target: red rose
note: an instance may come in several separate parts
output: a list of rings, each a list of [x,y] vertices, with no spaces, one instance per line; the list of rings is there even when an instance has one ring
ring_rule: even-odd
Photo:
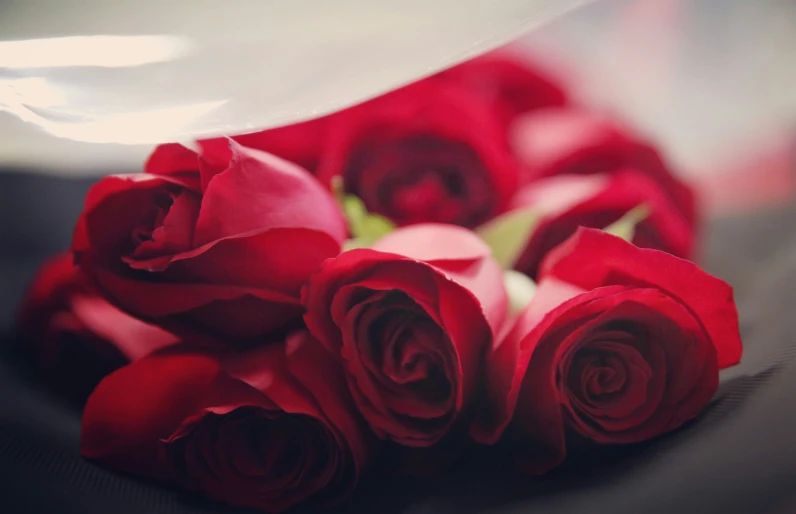
[[[526,169],[525,181],[558,174],[592,174],[610,172],[631,168],[644,173],[660,184],[674,204],[692,226],[698,222],[694,192],[671,172],[661,155],[654,146],[614,120],[593,112],[573,109],[545,109],[528,114],[518,121],[513,134],[514,146]]]
[[[180,145],[164,145],[155,150],[143,174],[105,177],[89,191],[73,244],[79,264],[111,301],[132,314],[192,338],[215,337],[224,340],[259,340],[277,330],[298,322],[302,312],[299,298],[301,286],[322,261],[337,254],[346,235],[345,222],[332,196],[306,170],[268,154],[232,143],[211,142],[206,144],[200,157]]]
[[[521,467],[530,472],[544,472],[564,460],[568,433],[599,443],[630,443],[649,439],[676,428],[699,413],[717,391],[719,370],[738,363],[742,352],[737,315],[731,287],[691,263],[659,251],[638,248],[618,238],[592,229],[580,229],[572,238],[553,251],[542,265],[540,283],[531,303],[495,349],[488,362],[488,398],[485,410],[471,432],[479,442],[496,443],[505,429],[504,442],[512,447]]]
[[[269,345],[222,359],[176,347],[141,359],[105,378],[90,397],[84,412],[81,448],[83,456],[121,470],[152,476],[201,491],[205,495],[231,504],[278,512],[304,500],[325,504],[337,502],[351,492],[369,456],[370,445],[367,427],[359,420],[336,361],[304,331],[289,336],[286,343]]]
[[[506,126],[512,123],[518,115],[542,108],[568,105],[568,96],[565,87],[555,78],[526,57],[514,56],[504,52],[494,52],[465,62],[437,75],[441,79],[453,81],[472,90],[488,101]]]
[[[316,119],[276,128],[247,134],[232,136],[232,139],[244,146],[267,152],[299,165],[308,170],[313,172],[317,170],[326,134],[329,117],[324,117]]]
[[[352,250],[326,261],[318,272],[312,276],[303,293],[303,300],[308,309],[305,320],[310,331],[345,362],[348,385],[361,412],[378,435],[408,446],[429,446],[444,437],[469,404],[480,373],[482,360],[505,316],[507,301],[499,265],[491,258],[489,248],[471,232],[458,227],[427,224],[398,230],[382,239],[371,249]]]
[[[636,246],[662,250],[680,257],[689,258],[693,254],[694,238],[693,229],[669,198],[656,183],[643,173],[627,169],[610,174],[580,175],[560,175],[538,180],[524,187],[513,199],[509,210],[533,206],[541,217],[515,266],[517,270],[536,278],[541,261],[549,251],[575,233],[578,227],[604,228],[616,221],[633,208],[643,204],[648,208],[648,215],[636,226],[633,242]]]
[[[46,262],[34,280],[20,309],[18,320],[18,329],[29,346],[26,350],[31,353],[44,377],[63,394],[81,404],[101,379],[110,372],[159,348],[176,342],[176,338],[160,329],[142,322],[116,309],[99,296],[88,286],[75,268],[72,254],[62,254]]]
[[[444,81],[428,80],[408,86],[335,115],[330,127],[329,137],[319,170],[319,177],[328,183],[333,176],[342,176],[347,191],[361,198],[369,210],[383,215],[402,225],[423,222],[441,222],[473,227],[486,220],[504,207],[517,182],[518,168],[509,150],[505,130],[487,103],[477,95]]]

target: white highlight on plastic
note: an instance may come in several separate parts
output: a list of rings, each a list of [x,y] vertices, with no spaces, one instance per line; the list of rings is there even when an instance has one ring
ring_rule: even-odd
[[[64,121],[68,114],[63,112],[50,113],[45,109],[38,109],[33,106],[18,103],[10,105],[0,105],[0,110],[11,112],[24,121],[34,124],[52,135],[93,143],[116,143],[121,139],[127,144],[147,144],[154,140],[168,141],[183,128],[202,116],[226,103],[226,100],[221,100],[138,112],[122,113],[87,118],[81,115],[75,115],[73,119]],[[53,120],[57,116],[62,119]]]
[[[52,86],[46,79],[38,77],[29,77],[31,78],[11,79],[0,79],[0,110],[6,105],[22,104],[34,107],[39,107],[43,108],[63,105],[66,101],[63,92],[57,88]]]
[[[92,35],[8,41],[0,41],[0,68],[15,68],[24,69],[84,66],[112,68],[127,67],[134,67],[152,63],[170,61],[185,54],[189,49],[190,45],[187,39],[173,36],[128,36]]]

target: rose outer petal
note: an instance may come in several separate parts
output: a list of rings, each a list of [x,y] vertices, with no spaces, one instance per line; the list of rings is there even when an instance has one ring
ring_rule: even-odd
[[[639,224],[634,240],[635,244],[665,251],[682,258],[691,258],[694,247],[694,230],[672,202],[652,179],[637,170],[628,169],[609,174],[581,175],[557,175],[533,182],[519,191],[509,209],[516,209],[532,206],[542,217],[528,242],[515,268],[533,277],[537,276],[539,266],[547,253],[574,233],[579,225],[601,229],[617,220],[626,212],[640,205],[645,205],[650,211],[649,216]]]
[[[215,359],[199,355],[161,355],[155,354],[134,362],[104,378],[89,398],[84,409],[81,436],[81,454],[85,457],[122,470],[161,477],[165,470],[158,468],[158,441],[171,435],[184,419],[197,409],[210,390],[217,385],[221,371]]]
[[[144,166],[144,172],[153,175],[178,177],[186,182],[186,187],[196,192],[201,192],[199,176],[199,157],[197,153],[181,144],[177,143],[165,143],[157,146],[147,160]]]
[[[327,233],[307,228],[276,228],[218,240],[194,251],[174,256],[165,278],[178,283],[201,283],[217,285],[240,286],[270,290],[297,299],[306,280],[325,260],[338,254],[340,249],[339,242]]]
[[[373,443],[372,439],[356,416],[356,408],[348,392],[342,370],[328,351],[306,331],[301,331],[288,338],[286,351],[288,369],[313,395],[325,414],[344,436],[347,444],[353,454],[357,469],[360,473],[367,461]]]
[[[434,263],[438,261],[471,261],[488,257],[491,252],[489,247],[471,231],[461,227],[434,223],[423,223],[396,230],[379,239],[371,248],[383,252],[398,254],[418,260]]]
[[[511,123],[518,114],[546,107],[563,107],[569,102],[566,88],[542,68],[529,61],[526,56],[513,56],[507,52],[497,51],[467,61],[437,75],[436,78],[451,80],[462,84],[482,96],[485,100],[494,104],[505,124]]]
[[[380,239],[372,248],[379,251],[395,253],[432,264],[438,269],[444,271],[446,275],[472,292],[480,301],[495,336],[504,324],[508,309],[508,297],[504,288],[499,285],[503,280],[503,271],[491,255],[489,247],[471,231],[460,227],[429,223],[415,225],[397,230]]]
[[[145,323],[120,311],[98,296],[90,296],[86,295],[73,298],[71,304],[72,310],[90,332],[98,335],[111,343],[130,361],[139,359],[160,348],[176,343],[178,339],[173,335],[157,327]]]
[[[555,320],[557,313],[564,311],[568,306],[590,301],[591,295],[582,289],[557,280],[548,280],[539,284],[533,300],[514,322],[511,327],[495,345],[487,360],[486,369],[486,379],[487,397],[480,414],[473,422],[470,433],[476,441],[486,444],[494,444],[499,440],[514,414],[520,389],[538,339]],[[617,286],[616,291],[623,290]]]
[[[342,244],[348,232],[341,212],[330,193],[307,171],[294,164],[267,153],[244,147],[233,141],[229,141],[231,156],[226,169],[212,177],[208,183],[203,197],[201,210],[196,227],[194,245],[200,246],[229,236],[275,228],[294,228],[311,229],[326,233]]]
[[[695,225],[698,220],[695,195],[692,189],[670,171],[656,148],[616,121],[595,112],[584,109],[541,109],[518,118],[513,128],[515,148],[529,171],[524,183],[543,177],[561,174],[586,174],[612,172],[625,168],[632,168],[644,173],[660,184],[691,226]]]
[[[177,480],[189,487],[199,488],[206,494],[234,504],[281,510],[312,495],[320,502],[337,502],[351,491],[370,454],[370,438],[356,415],[334,359],[303,331],[288,338],[288,343],[271,345],[222,357],[196,353],[187,346],[171,347],[137,361],[106,378],[91,397],[85,410],[81,449],[84,456],[123,470],[169,480]],[[252,452],[235,454],[235,445],[249,440],[240,431],[248,415],[240,410],[250,407],[265,416],[298,416],[317,421],[320,432],[311,431],[301,437],[321,437],[306,442],[306,454],[296,457],[287,455],[296,466],[295,471],[305,471],[313,476],[295,473],[273,478],[267,466],[274,466],[281,447],[279,441],[270,441],[275,452],[270,462],[254,461]],[[273,498],[265,483],[248,482],[258,474],[273,479]],[[171,458],[184,451],[188,470]],[[337,387],[328,381],[337,377]],[[313,447],[331,445],[316,451]],[[212,478],[201,473],[216,473]],[[211,432],[218,429],[218,438]]]
[[[337,484],[322,483],[318,485],[322,503],[338,501],[349,494],[356,484],[358,476],[366,465],[372,450],[373,440],[358,417],[357,412],[346,386],[344,377],[337,361],[325,348],[306,331],[298,331],[287,337],[286,345],[270,345],[228,357],[223,362],[224,369],[233,376],[260,391],[281,410],[292,415],[304,415],[315,419],[329,431],[335,439],[334,443],[344,455],[350,452],[353,460],[338,463],[330,462],[324,464],[330,472],[338,474]],[[321,458],[328,458],[335,454],[335,449],[329,449],[329,453]]]
[[[708,274],[692,263],[660,251],[639,248],[619,238],[597,230],[581,228],[567,241],[548,254],[540,269],[540,278],[552,276],[586,289],[619,284],[629,286],[656,288],[679,300],[682,304],[687,306],[704,325],[717,350],[720,369],[735,365],[740,361],[742,349],[738,323],[738,315],[731,286],[723,281]]]

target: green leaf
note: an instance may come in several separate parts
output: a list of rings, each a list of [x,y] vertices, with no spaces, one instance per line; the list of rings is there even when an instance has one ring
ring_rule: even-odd
[[[369,213],[363,202],[357,196],[345,193],[343,179],[339,175],[331,180],[331,190],[340,205],[347,220],[350,234],[353,237],[344,244],[344,251],[356,248],[365,248],[370,246],[376,241],[396,228],[395,224],[385,217],[377,214]]]
[[[630,243],[634,237],[636,226],[647,218],[650,214],[650,210],[644,203],[627,212],[620,219],[603,229],[603,231],[621,238]]]
[[[346,195],[343,199],[343,209],[349,224],[349,228],[351,233],[354,238],[361,238],[374,241],[395,229],[395,225],[388,219],[380,215],[369,213],[361,199],[353,195]]]
[[[504,285],[509,298],[509,310],[512,315],[518,314],[524,310],[533,298],[537,287],[535,282],[528,276],[520,272],[513,270],[504,270]]]
[[[370,241],[360,238],[352,238],[354,239],[349,239],[344,242],[342,249],[343,252],[350,250],[361,248],[367,248],[372,245],[374,241]]]
[[[539,221],[540,216],[532,207],[509,212],[497,217],[478,228],[476,232],[487,245],[491,248],[493,256],[504,269],[511,269],[519,258],[529,238]]]

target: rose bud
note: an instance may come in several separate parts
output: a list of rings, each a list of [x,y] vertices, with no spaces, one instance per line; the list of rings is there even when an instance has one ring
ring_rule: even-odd
[[[525,166],[525,182],[552,175],[567,174],[594,174],[618,171],[629,168],[645,173],[659,184],[692,227],[698,222],[694,191],[672,172],[655,146],[615,120],[597,113],[576,109],[546,109],[535,111],[522,117],[515,126],[512,137],[517,154]]]
[[[505,129],[487,103],[477,95],[447,82],[428,80],[413,84],[335,115],[329,130],[329,137],[318,173],[320,178],[328,184],[334,176],[342,176],[346,191],[361,198],[369,211],[383,215],[400,225],[424,222],[441,222],[473,227],[499,212],[506,204],[518,181],[518,167],[509,150]]]
[[[143,174],[108,176],[90,189],[72,244],[80,266],[112,303],[132,314],[194,340],[222,340],[228,342],[257,342],[301,321],[300,288],[307,278],[327,258],[338,254],[346,233],[345,221],[331,194],[307,171],[274,156],[227,141],[221,146],[218,141],[206,143],[200,156],[177,144],[157,147]]]
[[[487,394],[484,408],[471,433],[478,441],[491,444],[501,439],[516,457],[520,469],[536,474],[555,467],[565,458],[568,441],[584,440],[602,444],[633,443],[653,438],[678,427],[699,414],[717,391],[719,370],[739,363],[742,351],[737,314],[731,287],[689,262],[660,251],[638,248],[620,238],[595,230],[582,228],[570,239],[552,252],[542,265],[539,286],[530,304],[495,348],[487,363]]]
[[[520,115],[538,109],[548,107],[560,107],[568,104],[568,96],[564,85],[556,78],[526,56],[513,55],[505,51],[499,51],[475,58],[440,73],[436,77],[445,80],[451,80],[475,92],[487,100],[498,114],[505,125],[509,125]]]
[[[693,255],[694,235],[692,228],[657,183],[644,174],[631,169],[624,169],[611,174],[579,175],[560,175],[538,180],[522,188],[513,199],[509,209],[532,208],[541,216],[514,268],[532,277],[536,277],[542,260],[548,252],[574,234],[578,227],[605,228],[617,221],[632,209],[641,206],[646,208],[647,214],[635,227],[633,243],[640,247],[658,249],[686,259]]]
[[[45,263],[32,283],[18,313],[17,328],[25,345],[24,352],[33,358],[39,371],[60,394],[81,405],[100,380],[112,371],[157,349],[176,342],[176,338],[163,330],[140,321],[116,309],[91,289],[73,264],[73,255],[66,253],[53,258]]]
[[[500,268],[491,256],[489,248],[470,231],[453,226],[425,224],[397,230],[381,239],[372,249],[351,250],[326,261],[305,287],[303,301],[307,308],[305,320],[310,331],[344,361],[347,382],[358,407],[377,435],[407,446],[429,446],[443,438],[470,404],[481,370],[484,355],[506,315],[507,301]]]
[[[288,337],[287,342],[263,346],[222,358],[194,352],[183,347],[173,347],[135,362],[104,379],[90,397],[84,411],[81,445],[82,456],[120,470],[146,475],[193,490],[225,503],[277,512],[305,500],[324,505],[338,502],[352,491],[372,449],[371,437],[352,403],[336,360],[303,330]]]

